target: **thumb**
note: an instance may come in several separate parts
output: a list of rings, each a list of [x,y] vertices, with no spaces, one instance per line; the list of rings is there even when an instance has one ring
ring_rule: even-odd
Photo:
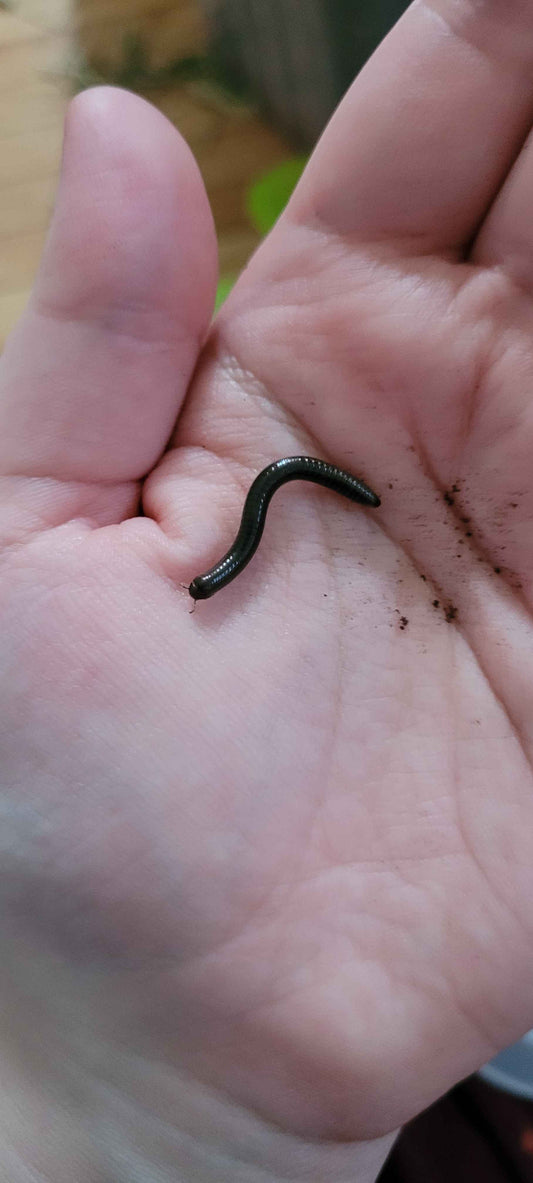
[[[150,470],[166,446],[211,316],[215,288],[216,246],[209,204],[193,156],[171,124],[149,104],[130,93],[112,88],[97,88],[74,98],[67,115],[62,171],[56,207],[35,288],[26,311],[7,344],[0,366],[0,476],[20,478],[15,482],[2,480],[1,489],[11,489],[26,477],[54,478],[63,482],[136,482]]]

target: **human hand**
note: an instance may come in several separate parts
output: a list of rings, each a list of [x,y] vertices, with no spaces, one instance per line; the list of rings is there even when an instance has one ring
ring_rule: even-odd
[[[33,298],[1,361],[0,423],[2,882],[6,1163],[16,1183],[27,1163],[55,1182],[92,1179],[98,1163],[114,1179],[235,1178],[352,1179],[361,1140],[379,1139],[531,1026],[532,565],[528,548],[531,516],[532,240],[529,211],[533,101],[530,5],[441,1],[414,5],[358,79],[319,146],[285,215],[252,261],[205,340],[213,299],[216,249],[208,207],[194,164],[174,129],[149,105],[121,91],[95,90],[76,98],[70,111],[58,204]],[[211,565],[233,540],[247,486],[268,461],[297,452],[322,456],[362,477],[382,496],[382,508],[368,513],[324,491],[298,484],[276,495],[259,553],[234,583],[192,614],[184,583]]]

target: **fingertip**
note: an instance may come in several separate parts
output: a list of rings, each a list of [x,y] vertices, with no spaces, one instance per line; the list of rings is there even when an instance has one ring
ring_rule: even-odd
[[[0,405],[0,471],[78,481],[137,481],[152,469],[168,443],[211,319],[216,287],[216,239],[208,200],[194,156],[175,128],[157,109],[131,92],[100,86],[74,98],[67,114],[61,175],[53,217],[34,290],[25,314],[3,352]]]
[[[210,320],[216,291],[217,269],[216,237],[211,209],[197,162],[177,128],[154,106],[131,91],[101,85],[82,92],[72,99],[66,115],[61,175],[51,229],[36,287],[36,297],[70,311],[77,301],[94,297],[104,306],[127,299],[165,311],[179,324],[185,317],[187,329],[201,338]]]

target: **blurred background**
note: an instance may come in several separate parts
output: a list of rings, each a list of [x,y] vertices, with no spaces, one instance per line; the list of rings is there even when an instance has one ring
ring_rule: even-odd
[[[64,113],[71,94],[86,86],[101,82],[120,84],[147,97],[178,126],[196,154],[212,204],[219,238],[221,281],[218,299],[222,299],[260,239],[278,215],[300,172],[306,156],[352,77],[407,4],[399,0],[0,0],[0,347],[25,304],[39,258],[52,207],[59,164]]]
[[[253,250],[281,212],[322,129],[352,79],[408,4],[402,0],[0,0],[0,349],[27,301],[52,210],[60,160],[64,114],[71,95],[97,83],[118,84],[145,96],[173,121],[188,141],[198,161],[213,208],[218,233],[221,277],[217,302],[222,302]],[[513,1183],[533,1183],[533,1033],[449,1094],[405,1129],[380,1179],[382,1183]]]

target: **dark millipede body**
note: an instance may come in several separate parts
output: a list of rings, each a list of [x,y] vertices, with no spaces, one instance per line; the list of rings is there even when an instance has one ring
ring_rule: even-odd
[[[305,456],[295,456],[278,460],[262,470],[252,483],[245,502],[238,534],[232,546],[219,562],[206,573],[193,579],[189,586],[189,592],[194,600],[207,599],[237,576],[252,558],[262,537],[268,506],[275,491],[286,482],[294,480],[307,480],[326,487],[341,494],[351,500],[370,507],[379,507],[380,499],[367,485],[350,474],[322,460]]]

